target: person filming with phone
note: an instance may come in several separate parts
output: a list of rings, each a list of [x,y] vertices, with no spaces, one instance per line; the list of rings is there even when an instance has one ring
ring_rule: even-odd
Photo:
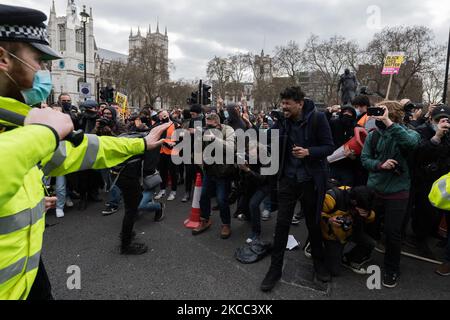
[[[404,116],[404,107],[397,101],[385,101],[372,108],[368,108],[368,115],[375,119],[377,128],[370,133],[365,142],[361,158],[363,166],[369,171],[368,187],[376,191],[375,210],[377,214],[375,238],[380,241],[380,227],[383,218],[384,220],[385,250],[383,285],[389,288],[396,287],[400,273],[400,258],[402,239],[402,227],[407,212],[411,183],[410,171],[407,159],[410,152],[416,148],[421,140],[418,133],[409,129],[403,124]]]
[[[421,135],[421,140],[416,152],[414,160],[414,173],[412,198],[413,204],[411,214],[411,221],[413,230],[415,237],[415,243],[421,255],[432,258],[434,257],[427,243],[427,239],[432,235],[437,232],[439,224],[443,211],[435,208],[431,205],[427,195],[429,194],[434,182],[444,175],[450,172],[450,137],[449,133],[450,127],[450,107],[443,105],[434,107],[430,114],[431,120],[415,129]]]

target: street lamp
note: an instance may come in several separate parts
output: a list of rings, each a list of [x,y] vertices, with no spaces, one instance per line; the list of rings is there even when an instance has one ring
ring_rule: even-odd
[[[89,20],[90,15],[86,12],[86,7],[87,6],[83,5],[83,10],[80,14],[81,18],[81,22],[83,23],[83,36],[84,38],[83,43],[84,49],[83,47],[84,53],[84,81],[86,84],[87,80],[87,71],[86,52],[86,24]]]

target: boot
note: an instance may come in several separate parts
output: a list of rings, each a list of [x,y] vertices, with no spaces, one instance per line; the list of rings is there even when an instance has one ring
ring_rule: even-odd
[[[260,289],[264,292],[268,292],[272,290],[276,284],[281,278],[282,274],[282,272],[280,268],[274,268],[271,266],[269,270],[261,284]]]
[[[315,277],[322,282],[326,283],[331,281],[331,274],[329,270],[327,268],[324,262],[323,262],[319,260],[314,260],[314,265]]]
[[[223,225],[221,229],[221,238],[224,239],[228,239],[231,235],[231,229],[230,225]]]
[[[148,248],[146,244],[136,242],[132,242],[127,245],[122,245],[121,247],[120,254],[125,255],[140,255],[146,253],[148,250]]]
[[[211,218],[207,220],[202,218],[201,217],[200,226],[192,230],[192,235],[198,235],[202,233],[208,229],[209,229],[212,224]]]

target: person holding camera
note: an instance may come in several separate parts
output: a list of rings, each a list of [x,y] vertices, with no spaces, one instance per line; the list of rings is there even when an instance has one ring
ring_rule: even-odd
[[[345,186],[335,187],[327,191],[323,205],[321,216],[321,227],[324,240],[325,262],[327,267],[333,276],[339,276],[341,272],[341,263],[356,273],[361,274],[366,274],[363,265],[370,261],[370,257],[376,242],[367,233],[367,225],[374,222],[375,218],[375,213],[373,209],[374,192],[365,186],[360,186],[352,188]],[[343,256],[344,249],[349,240],[357,245]]]
[[[431,121],[418,127],[416,130],[421,136],[421,141],[416,151],[414,165],[414,175],[413,184],[414,188],[411,218],[412,227],[416,238],[415,241],[420,255],[434,258],[427,244],[427,238],[431,235],[437,233],[442,211],[433,207],[428,200],[428,195],[434,182],[442,176],[450,171],[450,136],[449,132],[450,126],[450,108],[443,105],[435,107],[431,113]]]
[[[380,231],[382,217],[384,220],[385,250],[383,286],[390,288],[397,286],[400,270],[400,260],[402,240],[402,227],[407,212],[411,185],[411,180],[408,162],[409,153],[417,147],[420,141],[420,135],[416,132],[407,128],[403,124],[405,114],[403,106],[398,101],[386,101],[377,105],[376,109],[369,108],[368,114],[372,116],[378,129],[371,132],[366,139],[361,158],[362,164],[369,172],[368,182],[367,186],[374,190],[377,194],[375,209],[377,213],[377,226]],[[379,239],[379,233],[373,235]]]
[[[201,216],[201,223],[199,227],[192,230],[192,235],[198,235],[204,232],[210,228],[212,224],[210,217],[211,213],[211,198],[216,196],[219,207],[222,224],[221,231],[221,239],[228,239],[231,235],[231,218],[229,202],[228,200],[231,186],[231,177],[234,173],[234,164],[217,163],[212,158],[210,163],[206,162],[204,157],[203,172],[204,172],[200,202]],[[234,152],[235,144],[235,132],[232,127],[220,123],[220,117],[216,114],[210,114],[206,116],[206,126],[203,138],[204,144],[217,143],[221,145],[224,155],[224,162],[226,153]]]

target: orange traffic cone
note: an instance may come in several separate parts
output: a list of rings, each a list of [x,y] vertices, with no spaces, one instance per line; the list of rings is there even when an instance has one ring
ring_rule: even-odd
[[[192,205],[191,214],[189,218],[184,222],[185,227],[190,229],[194,229],[200,226],[200,201],[202,186],[202,178],[200,173],[197,173],[194,191]]]

